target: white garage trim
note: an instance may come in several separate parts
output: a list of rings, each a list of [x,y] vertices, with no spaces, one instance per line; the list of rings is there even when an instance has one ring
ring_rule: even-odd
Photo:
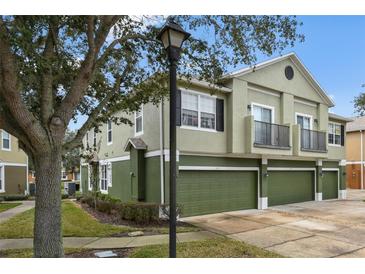
[[[236,167],[216,166],[179,166],[179,170],[186,171],[256,171],[257,173],[257,208],[259,209],[263,209],[267,208],[267,197],[264,197],[260,198],[260,168],[258,167]],[[266,207],[262,207],[265,206],[266,201]]]
[[[270,171],[313,171],[314,173],[314,189],[315,201],[321,201],[322,199],[322,193],[317,193],[316,182],[317,184],[316,177],[316,168],[296,168],[278,167],[268,167],[267,170]]]
[[[337,176],[338,180],[337,184],[338,186],[338,199],[345,199],[346,197],[346,190],[344,190],[344,192],[340,190],[340,172],[339,168],[322,168],[322,171],[328,171],[337,172]]]

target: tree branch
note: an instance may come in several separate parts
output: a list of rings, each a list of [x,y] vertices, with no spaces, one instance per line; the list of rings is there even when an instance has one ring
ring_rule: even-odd
[[[95,67],[96,59],[101,47],[105,42],[106,38],[109,33],[110,29],[117,21],[121,17],[115,16],[102,16],[100,25],[96,33],[95,40],[95,49],[89,47],[89,49],[84,60],[81,65],[79,72],[73,83],[71,88],[69,92],[62,101],[59,107],[55,112],[55,116],[59,117],[63,122],[65,127],[67,126],[72,117],[75,110],[77,106],[81,101],[84,96],[86,90],[89,85],[95,71]]]
[[[0,41],[0,77],[1,85],[0,92],[9,112],[22,130],[32,142],[33,145],[37,145],[41,149],[46,145],[45,138],[46,134],[43,128],[33,114],[27,108],[22,100],[20,92],[17,87],[18,79],[16,69],[15,61],[10,49],[10,46],[5,36],[3,35]],[[0,17],[0,32],[5,34],[8,32],[2,19]]]

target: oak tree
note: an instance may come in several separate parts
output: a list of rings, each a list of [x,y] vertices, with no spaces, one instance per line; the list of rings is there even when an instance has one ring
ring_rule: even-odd
[[[34,253],[35,257],[63,257],[61,223],[61,201],[60,184],[62,155],[82,145],[82,139],[87,131],[100,125],[110,119],[115,123],[131,123],[127,119],[113,116],[114,111],[122,110],[128,113],[137,110],[140,103],[155,102],[167,94],[165,74],[167,67],[167,59],[161,43],[156,39],[163,17],[156,16],[0,16],[0,127],[19,139],[19,145],[33,161],[36,174],[37,189],[35,206]],[[298,31],[299,23],[295,17],[287,16],[174,16],[174,20],[193,35],[185,43],[178,69],[179,76],[189,78],[193,76],[214,83],[219,83],[220,76],[237,65],[254,64],[258,51],[268,55],[279,52],[304,38]],[[88,117],[72,138],[64,142],[68,125],[77,120],[80,115]]]

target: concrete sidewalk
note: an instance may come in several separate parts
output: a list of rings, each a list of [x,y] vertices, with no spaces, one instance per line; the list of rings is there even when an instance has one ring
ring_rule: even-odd
[[[35,204],[35,201],[27,200],[25,201],[18,201],[14,202],[15,203],[21,202],[22,204],[13,208],[0,213],[0,223],[4,222],[18,214],[28,210],[34,208]],[[4,202],[7,203],[13,203],[13,202]]]
[[[63,242],[65,248],[77,248],[100,249],[111,249],[152,245],[163,244],[167,244],[169,240],[169,234],[164,234],[162,235],[157,235],[133,237],[108,237],[104,238],[90,237],[64,237]],[[0,250],[11,249],[33,248],[33,238],[25,238],[23,239],[0,239]],[[220,237],[217,234],[206,231],[179,233],[177,233],[177,242],[187,242],[204,240],[216,237]]]

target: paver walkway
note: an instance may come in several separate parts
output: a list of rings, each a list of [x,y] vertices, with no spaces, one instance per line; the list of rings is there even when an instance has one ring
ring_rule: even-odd
[[[169,240],[169,234],[164,234],[162,235],[156,235],[133,237],[108,237],[104,238],[92,237],[66,237],[63,239],[64,247],[67,248],[79,248],[102,249],[108,249],[132,247],[136,247],[150,245],[163,244],[167,244]],[[0,239],[0,250],[9,249],[14,249],[33,248],[33,238],[26,238],[24,239]],[[220,236],[212,232],[204,231],[195,232],[177,233],[177,242],[187,242],[203,240],[212,238]]]
[[[344,200],[330,200],[318,202],[313,201],[272,207],[266,210],[245,210],[185,218],[185,221],[209,231],[223,235],[234,239],[252,244],[280,254],[289,257],[365,257],[365,191],[353,190],[348,190],[348,198]]]
[[[0,223],[4,222],[18,214],[33,208],[35,205],[35,201],[21,201],[23,203],[20,205],[0,213]],[[19,201],[16,201],[17,204]],[[5,202],[8,203],[12,203],[10,202]]]

